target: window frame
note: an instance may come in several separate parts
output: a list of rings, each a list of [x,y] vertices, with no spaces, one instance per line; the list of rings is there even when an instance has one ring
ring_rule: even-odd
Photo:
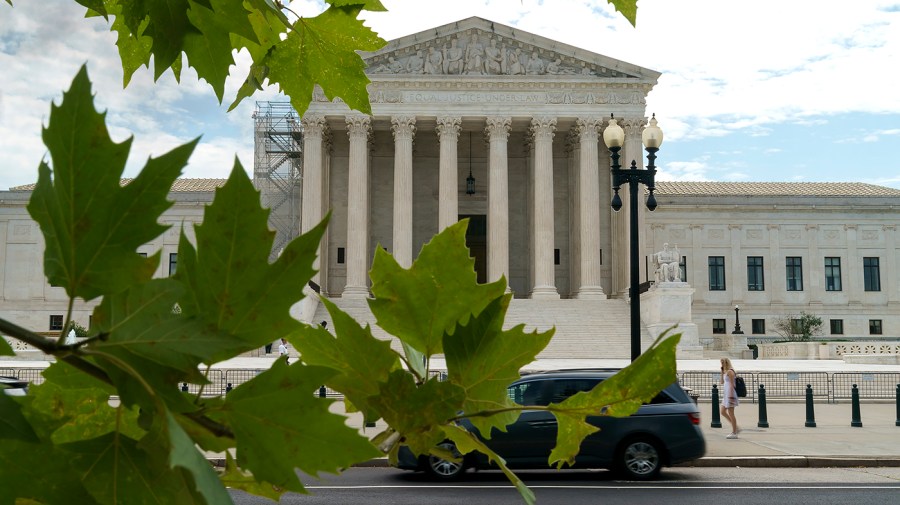
[[[881,292],[880,275],[880,257],[863,257],[864,292]]]
[[[883,323],[882,319],[869,319],[869,335],[883,335]]]
[[[726,291],[725,264],[725,256],[708,256],[708,287],[709,291]]]
[[[803,283],[802,256],[787,256],[785,263],[786,287],[786,291],[803,291]]]
[[[726,319],[722,318],[713,318],[712,321],[712,334],[727,334],[727,324]]]
[[[765,291],[764,268],[764,260],[763,256],[747,256],[747,287],[748,291]]]
[[[842,291],[841,270],[841,258],[839,257],[825,257],[824,260],[825,287],[827,292],[838,292]]]
[[[168,266],[169,270],[169,277],[175,275],[177,268],[177,253],[169,253],[169,262]]]
[[[51,314],[49,317],[48,328],[49,326],[49,331],[62,331],[64,323],[65,323],[64,319],[64,315],[60,314]]]
[[[829,319],[829,331],[831,335],[844,335],[844,330],[843,319]]]
[[[766,333],[765,326],[765,319],[751,319],[751,334],[763,335]],[[758,328],[758,325],[761,325],[761,328]]]

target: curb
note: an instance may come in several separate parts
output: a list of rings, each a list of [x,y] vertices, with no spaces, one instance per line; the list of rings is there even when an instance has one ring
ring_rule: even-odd
[[[894,457],[840,457],[776,456],[757,457],[749,456],[738,456],[734,457],[705,457],[685,463],[676,464],[671,467],[726,468],[851,468],[900,467],[900,458]],[[351,467],[364,468],[385,468],[391,466],[386,458],[376,458],[354,464]],[[225,458],[207,458],[214,467],[225,468]]]

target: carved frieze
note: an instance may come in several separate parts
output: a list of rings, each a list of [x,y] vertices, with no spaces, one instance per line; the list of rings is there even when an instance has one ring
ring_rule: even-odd
[[[537,76],[549,76],[564,75],[615,78],[637,78],[632,75],[552,50],[478,29],[472,29],[461,32],[440,36],[391,51],[366,58],[367,67],[366,72],[370,74],[452,75]]]

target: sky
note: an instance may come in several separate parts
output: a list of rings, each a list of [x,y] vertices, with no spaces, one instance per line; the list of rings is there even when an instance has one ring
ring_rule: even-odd
[[[900,189],[900,11],[900,0],[639,0],[636,29],[603,0],[452,0],[382,0],[389,13],[362,13],[367,25],[387,41],[474,15],[663,73],[647,100],[647,113],[655,113],[666,138],[657,158],[659,180],[704,181],[759,181],[866,182]],[[73,0],[14,0],[14,8],[0,1],[0,190],[37,181],[37,167],[46,154],[40,133],[48,118],[51,100],[58,103],[80,67],[86,63],[94,86],[96,108],[104,110],[113,141],[135,136],[125,176],[134,176],[150,155],[158,156],[202,134],[202,139],[182,177],[226,178],[237,158],[249,172],[253,163],[253,113],[256,101],[287,101],[272,86],[245,101],[234,112],[225,112],[250,67],[249,55],[239,52],[226,87],[224,105],[218,104],[211,88],[186,67],[179,85],[169,72],[154,84],[150,70],[139,69],[126,89],[113,35],[103,18],[84,19],[84,9]],[[319,1],[294,1],[290,7],[302,16],[314,16],[325,8]]]

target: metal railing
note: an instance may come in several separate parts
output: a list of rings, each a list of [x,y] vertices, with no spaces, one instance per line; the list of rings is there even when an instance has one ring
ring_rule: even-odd
[[[900,372],[752,372],[740,374],[747,384],[748,396],[744,401],[756,402],[759,385],[765,385],[767,399],[805,401],[806,385],[811,385],[814,399],[834,403],[851,400],[853,384],[857,385],[860,399],[875,400],[896,400],[897,386],[900,382]],[[266,369],[213,369],[206,374],[209,381],[202,389],[203,396],[220,396],[261,374]],[[711,401],[712,385],[718,385],[721,396],[720,376],[719,372],[685,371],[677,374],[680,384],[701,400]],[[33,384],[43,383],[42,368],[0,368],[0,375],[26,380]],[[202,390],[200,384],[178,383],[178,389],[187,388],[187,393],[196,394]],[[429,375],[446,381],[447,371],[433,370]],[[326,387],[326,396],[330,398],[341,398],[343,394]],[[317,388],[312,394],[319,395],[321,391]]]

